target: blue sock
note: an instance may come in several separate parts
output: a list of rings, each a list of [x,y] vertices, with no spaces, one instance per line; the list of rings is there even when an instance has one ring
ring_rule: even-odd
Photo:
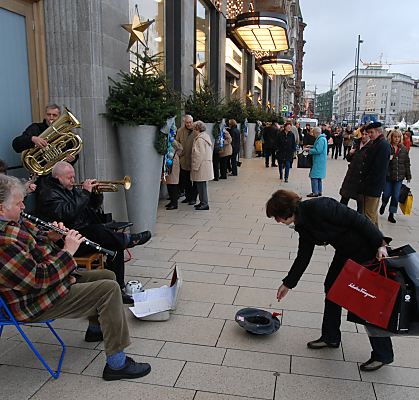
[[[126,356],[124,352],[119,352],[114,354],[107,356],[107,363],[111,369],[115,369],[116,370],[121,369],[125,366],[126,360]]]

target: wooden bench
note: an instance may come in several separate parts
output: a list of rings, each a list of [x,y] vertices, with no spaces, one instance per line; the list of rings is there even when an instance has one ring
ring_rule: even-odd
[[[87,271],[96,268],[100,269],[104,269],[104,258],[103,254],[99,253],[93,253],[93,254],[82,257],[75,257],[76,264],[80,267],[85,267]]]

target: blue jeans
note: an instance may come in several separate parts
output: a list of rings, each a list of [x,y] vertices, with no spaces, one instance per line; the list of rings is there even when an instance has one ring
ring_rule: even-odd
[[[283,177],[283,170],[285,166],[285,180],[288,180],[290,167],[291,165],[291,161],[289,160],[279,160],[278,158],[278,165],[280,177],[281,180]]]
[[[389,211],[390,213],[394,214],[397,212],[398,204],[399,197],[402,184],[402,181],[386,181],[386,182],[382,196],[382,202],[384,206],[386,206],[391,196]]]
[[[312,193],[317,194],[321,194],[322,192],[322,179],[318,178],[311,178],[311,183]]]

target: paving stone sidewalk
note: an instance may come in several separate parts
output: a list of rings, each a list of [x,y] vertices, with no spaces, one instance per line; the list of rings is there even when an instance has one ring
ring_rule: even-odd
[[[102,344],[84,342],[85,321],[60,320],[53,323],[68,346],[62,374],[58,380],[52,380],[13,329],[6,329],[0,341],[0,383],[2,399],[76,400],[101,399],[237,400],[242,399],[293,400],[309,398],[313,400],[346,399],[375,400],[399,399],[411,400],[419,398],[419,338],[394,338],[395,362],[374,373],[360,373],[359,364],[369,358],[370,346],[363,327],[342,320],[343,335],[341,348],[316,351],[307,349],[306,342],[319,337],[323,305],[323,280],[333,253],[332,248],[316,248],[312,261],[298,286],[279,304],[275,301],[276,290],[291,265],[297,249],[298,235],[292,230],[266,218],[263,207],[270,195],[278,188],[288,188],[304,195],[310,192],[308,170],[292,169],[289,183],[280,183],[277,168],[265,168],[263,159],[244,160],[238,176],[209,184],[210,211],[194,211],[192,206],[180,204],[178,210],[166,211],[164,199],[160,203],[155,237],[145,247],[133,249],[133,258],[127,267],[127,279],[140,279],[148,288],[166,284],[175,264],[181,268],[184,281],[177,309],[167,322],[146,322],[137,320],[126,308],[133,343],[127,350],[135,359],[150,362],[153,370],[147,377],[131,381],[105,382],[101,378],[105,357]],[[247,305],[282,312],[282,326],[276,334],[265,337],[252,336],[241,329],[234,321],[235,312]],[[396,215],[397,224],[391,225],[383,215],[380,220],[382,230],[399,244],[409,243],[419,250],[419,213],[417,207],[411,217]],[[347,167],[346,160],[329,160],[324,195],[338,198],[338,191]],[[26,330],[40,346],[47,359],[53,361],[57,360],[58,348],[44,329],[32,327]],[[415,175],[419,162],[419,148],[411,150],[413,179],[411,186],[414,193],[419,193],[419,180]]]

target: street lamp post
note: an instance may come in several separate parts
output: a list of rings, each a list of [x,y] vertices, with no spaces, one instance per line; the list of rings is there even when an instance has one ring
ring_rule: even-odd
[[[364,42],[361,40],[361,36],[359,35],[358,34],[358,38],[356,54],[355,73],[355,80],[354,95],[353,116],[353,123],[355,126],[356,119],[357,103],[358,85],[359,71],[360,51],[360,44]]]

